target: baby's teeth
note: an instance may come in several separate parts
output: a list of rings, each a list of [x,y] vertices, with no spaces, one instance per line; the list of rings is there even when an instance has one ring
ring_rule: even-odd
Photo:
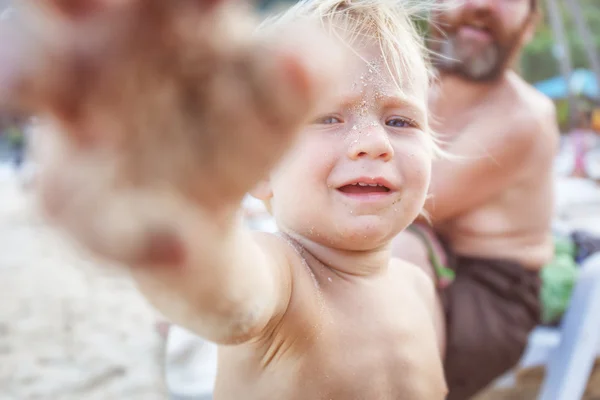
[[[357,186],[356,185],[364,187],[368,186],[373,187],[381,186],[379,184],[375,183],[370,183],[358,182],[351,185]]]
[[[382,186],[376,183],[370,183],[358,182],[351,185],[356,186],[367,187],[365,186],[375,187]]]

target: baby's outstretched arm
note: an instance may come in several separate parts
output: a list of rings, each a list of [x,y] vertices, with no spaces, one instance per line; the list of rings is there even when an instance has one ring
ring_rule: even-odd
[[[40,200],[52,219],[98,255],[129,265],[148,298],[168,317],[211,340],[224,343],[246,341],[267,325],[289,293],[285,259],[268,238],[253,236],[241,227],[237,212],[244,193],[266,175],[288,147],[300,125],[309,117],[317,102],[327,98],[341,64],[331,51],[337,52],[317,31],[298,34],[290,30],[254,35],[254,21],[249,11],[230,0],[32,0],[18,36],[24,43],[0,54],[0,106],[23,108],[50,121],[41,134]]]

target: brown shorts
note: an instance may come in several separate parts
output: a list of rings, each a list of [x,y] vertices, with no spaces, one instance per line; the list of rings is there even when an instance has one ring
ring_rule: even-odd
[[[467,400],[471,398],[518,363],[526,347],[529,334],[540,322],[541,305],[539,298],[541,283],[538,272],[525,269],[517,263],[509,260],[479,258],[456,255],[445,243],[441,242],[447,256],[447,265],[443,267],[435,254],[434,247],[421,227],[415,224],[408,229],[418,235],[428,248],[432,265],[438,277],[445,267],[454,271],[454,280],[450,285],[437,289],[444,309],[446,324],[446,351],[444,366],[449,392],[447,400]]]
[[[522,268],[519,264],[509,261],[456,256],[453,268],[456,273],[455,281],[440,292],[446,320],[446,354],[444,362],[445,375],[449,389],[447,400],[468,400],[518,363],[526,347],[529,334],[540,322],[540,303],[539,298],[540,284],[539,273]]]

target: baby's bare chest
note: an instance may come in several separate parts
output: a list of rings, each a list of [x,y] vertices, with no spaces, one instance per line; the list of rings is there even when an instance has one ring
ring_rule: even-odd
[[[397,379],[410,373],[411,370],[420,368],[420,364],[427,361],[417,355],[422,351],[433,356],[437,353],[432,317],[424,299],[412,288],[408,291],[396,291],[383,287],[377,289],[339,295],[327,303],[327,308],[322,312],[320,336],[313,343],[316,359],[321,355],[325,357],[324,363],[330,364],[333,369],[341,360],[347,361],[349,366],[362,371],[373,371],[380,370],[381,375],[388,375]]]
[[[355,289],[354,293],[336,290],[324,293],[322,308],[312,322],[306,321],[307,327],[289,331],[283,326],[283,334],[274,335],[270,348],[270,361],[260,382],[261,393],[277,381],[281,391],[278,398],[295,399],[322,399],[433,400],[443,398],[443,375],[431,318],[424,302],[414,293],[395,293],[384,288],[376,290]],[[297,312],[301,315],[301,310],[293,309],[289,317]]]

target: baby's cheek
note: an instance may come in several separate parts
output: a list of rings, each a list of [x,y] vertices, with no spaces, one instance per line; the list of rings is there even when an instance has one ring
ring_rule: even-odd
[[[409,186],[414,187],[422,185],[424,181],[428,181],[430,177],[432,158],[425,146],[415,145],[409,145],[398,158],[401,164],[400,166],[405,186]]]
[[[426,160],[415,169],[415,180],[424,191],[427,191],[430,183],[431,177],[431,163]]]
[[[410,201],[415,204],[405,204],[410,208],[415,207],[420,209],[423,205],[429,186],[431,171],[431,164],[424,152],[409,153],[407,157],[403,157],[401,168],[403,188],[405,194],[402,199],[406,202]]]

